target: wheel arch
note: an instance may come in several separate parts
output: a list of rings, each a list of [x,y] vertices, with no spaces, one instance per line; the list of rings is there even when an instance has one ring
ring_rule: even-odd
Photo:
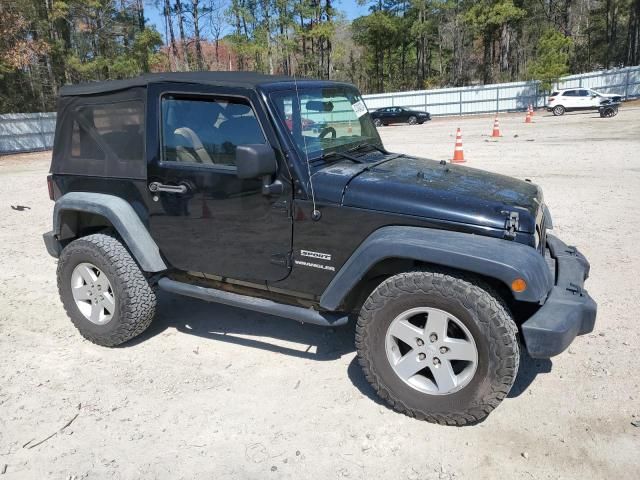
[[[106,194],[86,192],[70,192],[59,198],[56,202],[53,215],[53,236],[58,242],[77,238],[107,228],[112,229],[119,235],[142,269],[147,272],[159,272],[167,269],[167,265],[163,260],[157,245],[150,235],[145,225],[130,203],[119,197]]]
[[[357,290],[367,291],[376,280],[417,267],[442,267],[462,272],[468,272],[482,278],[503,294],[507,291],[517,301],[541,303],[553,286],[553,277],[543,257],[532,247],[511,241],[463,233],[415,227],[392,226],[378,229],[364,241],[341,268],[321,296],[320,307],[329,310],[337,310],[345,304],[356,304],[362,299]],[[513,292],[510,287],[512,281],[521,277],[527,282],[527,289],[522,292]]]
[[[517,303],[512,292],[507,285],[497,278],[478,273],[466,271],[458,268],[454,268],[431,262],[417,260],[409,258],[389,257],[374,264],[343,298],[340,310],[354,312],[358,311],[375,288],[388,278],[398,274],[419,270],[431,271],[437,270],[455,274],[460,274],[480,280],[490,287],[512,308]]]

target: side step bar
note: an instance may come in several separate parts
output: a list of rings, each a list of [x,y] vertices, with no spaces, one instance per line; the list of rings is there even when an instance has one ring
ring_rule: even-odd
[[[328,327],[345,325],[348,321],[348,315],[328,312],[319,312],[313,309],[283,304],[264,299],[257,298],[210,288],[206,288],[172,280],[165,277],[158,280],[158,285],[162,290],[207,301],[213,302],[295,320],[301,322]]]

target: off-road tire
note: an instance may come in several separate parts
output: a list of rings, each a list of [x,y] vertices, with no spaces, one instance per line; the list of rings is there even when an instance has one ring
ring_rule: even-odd
[[[363,305],[356,326],[356,344],[358,360],[367,379],[379,396],[397,411],[418,419],[445,425],[463,425],[476,423],[484,419],[508,394],[516,378],[519,362],[519,347],[517,337],[517,328],[503,300],[489,285],[479,279],[456,272],[441,270],[404,272],[388,278],[373,291]],[[385,352],[385,337],[388,327],[396,316],[409,309],[426,306],[436,308],[456,316],[471,332],[478,351],[478,363],[476,372],[468,384],[458,391],[444,395],[430,395],[419,391],[408,385],[398,377],[392,368]]]
[[[82,336],[93,343],[103,346],[113,347],[128,341],[144,332],[152,321],[155,313],[156,296],[152,287],[136,262],[122,243],[112,236],[104,234],[93,234],[73,241],[66,246],[61,253],[58,264],[57,273],[58,290],[64,307],[72,322]],[[114,315],[108,323],[99,326],[91,322],[79,311],[71,291],[71,276],[75,267],[82,262],[88,262],[94,265],[107,275],[114,292],[116,306]]]
[[[566,111],[565,107],[561,105],[556,105],[558,106],[553,107],[552,112],[554,116],[563,116]]]

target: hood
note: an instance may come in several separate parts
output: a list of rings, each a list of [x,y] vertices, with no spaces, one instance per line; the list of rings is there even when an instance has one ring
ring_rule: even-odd
[[[608,98],[620,97],[622,96],[621,94],[613,93],[605,93],[597,92],[601,97]]]
[[[541,211],[543,200],[541,190],[534,184],[509,177],[463,166],[408,156],[390,154],[373,163],[356,164],[346,161],[327,166],[313,175],[314,188],[318,199],[354,207],[500,229],[504,229],[511,212],[519,213],[517,231],[531,233],[535,232],[536,219]]]

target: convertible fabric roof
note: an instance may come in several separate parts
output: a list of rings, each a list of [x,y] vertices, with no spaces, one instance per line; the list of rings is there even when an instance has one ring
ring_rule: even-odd
[[[294,77],[266,75],[254,72],[207,71],[209,72],[176,72],[147,74],[127,80],[114,80],[73,85],[68,85],[61,88],[60,96],[69,96],[88,95],[119,91],[137,87],[145,87],[151,83],[168,82],[231,86],[239,86],[247,88],[254,88],[258,85],[281,82],[289,82],[294,81]]]

